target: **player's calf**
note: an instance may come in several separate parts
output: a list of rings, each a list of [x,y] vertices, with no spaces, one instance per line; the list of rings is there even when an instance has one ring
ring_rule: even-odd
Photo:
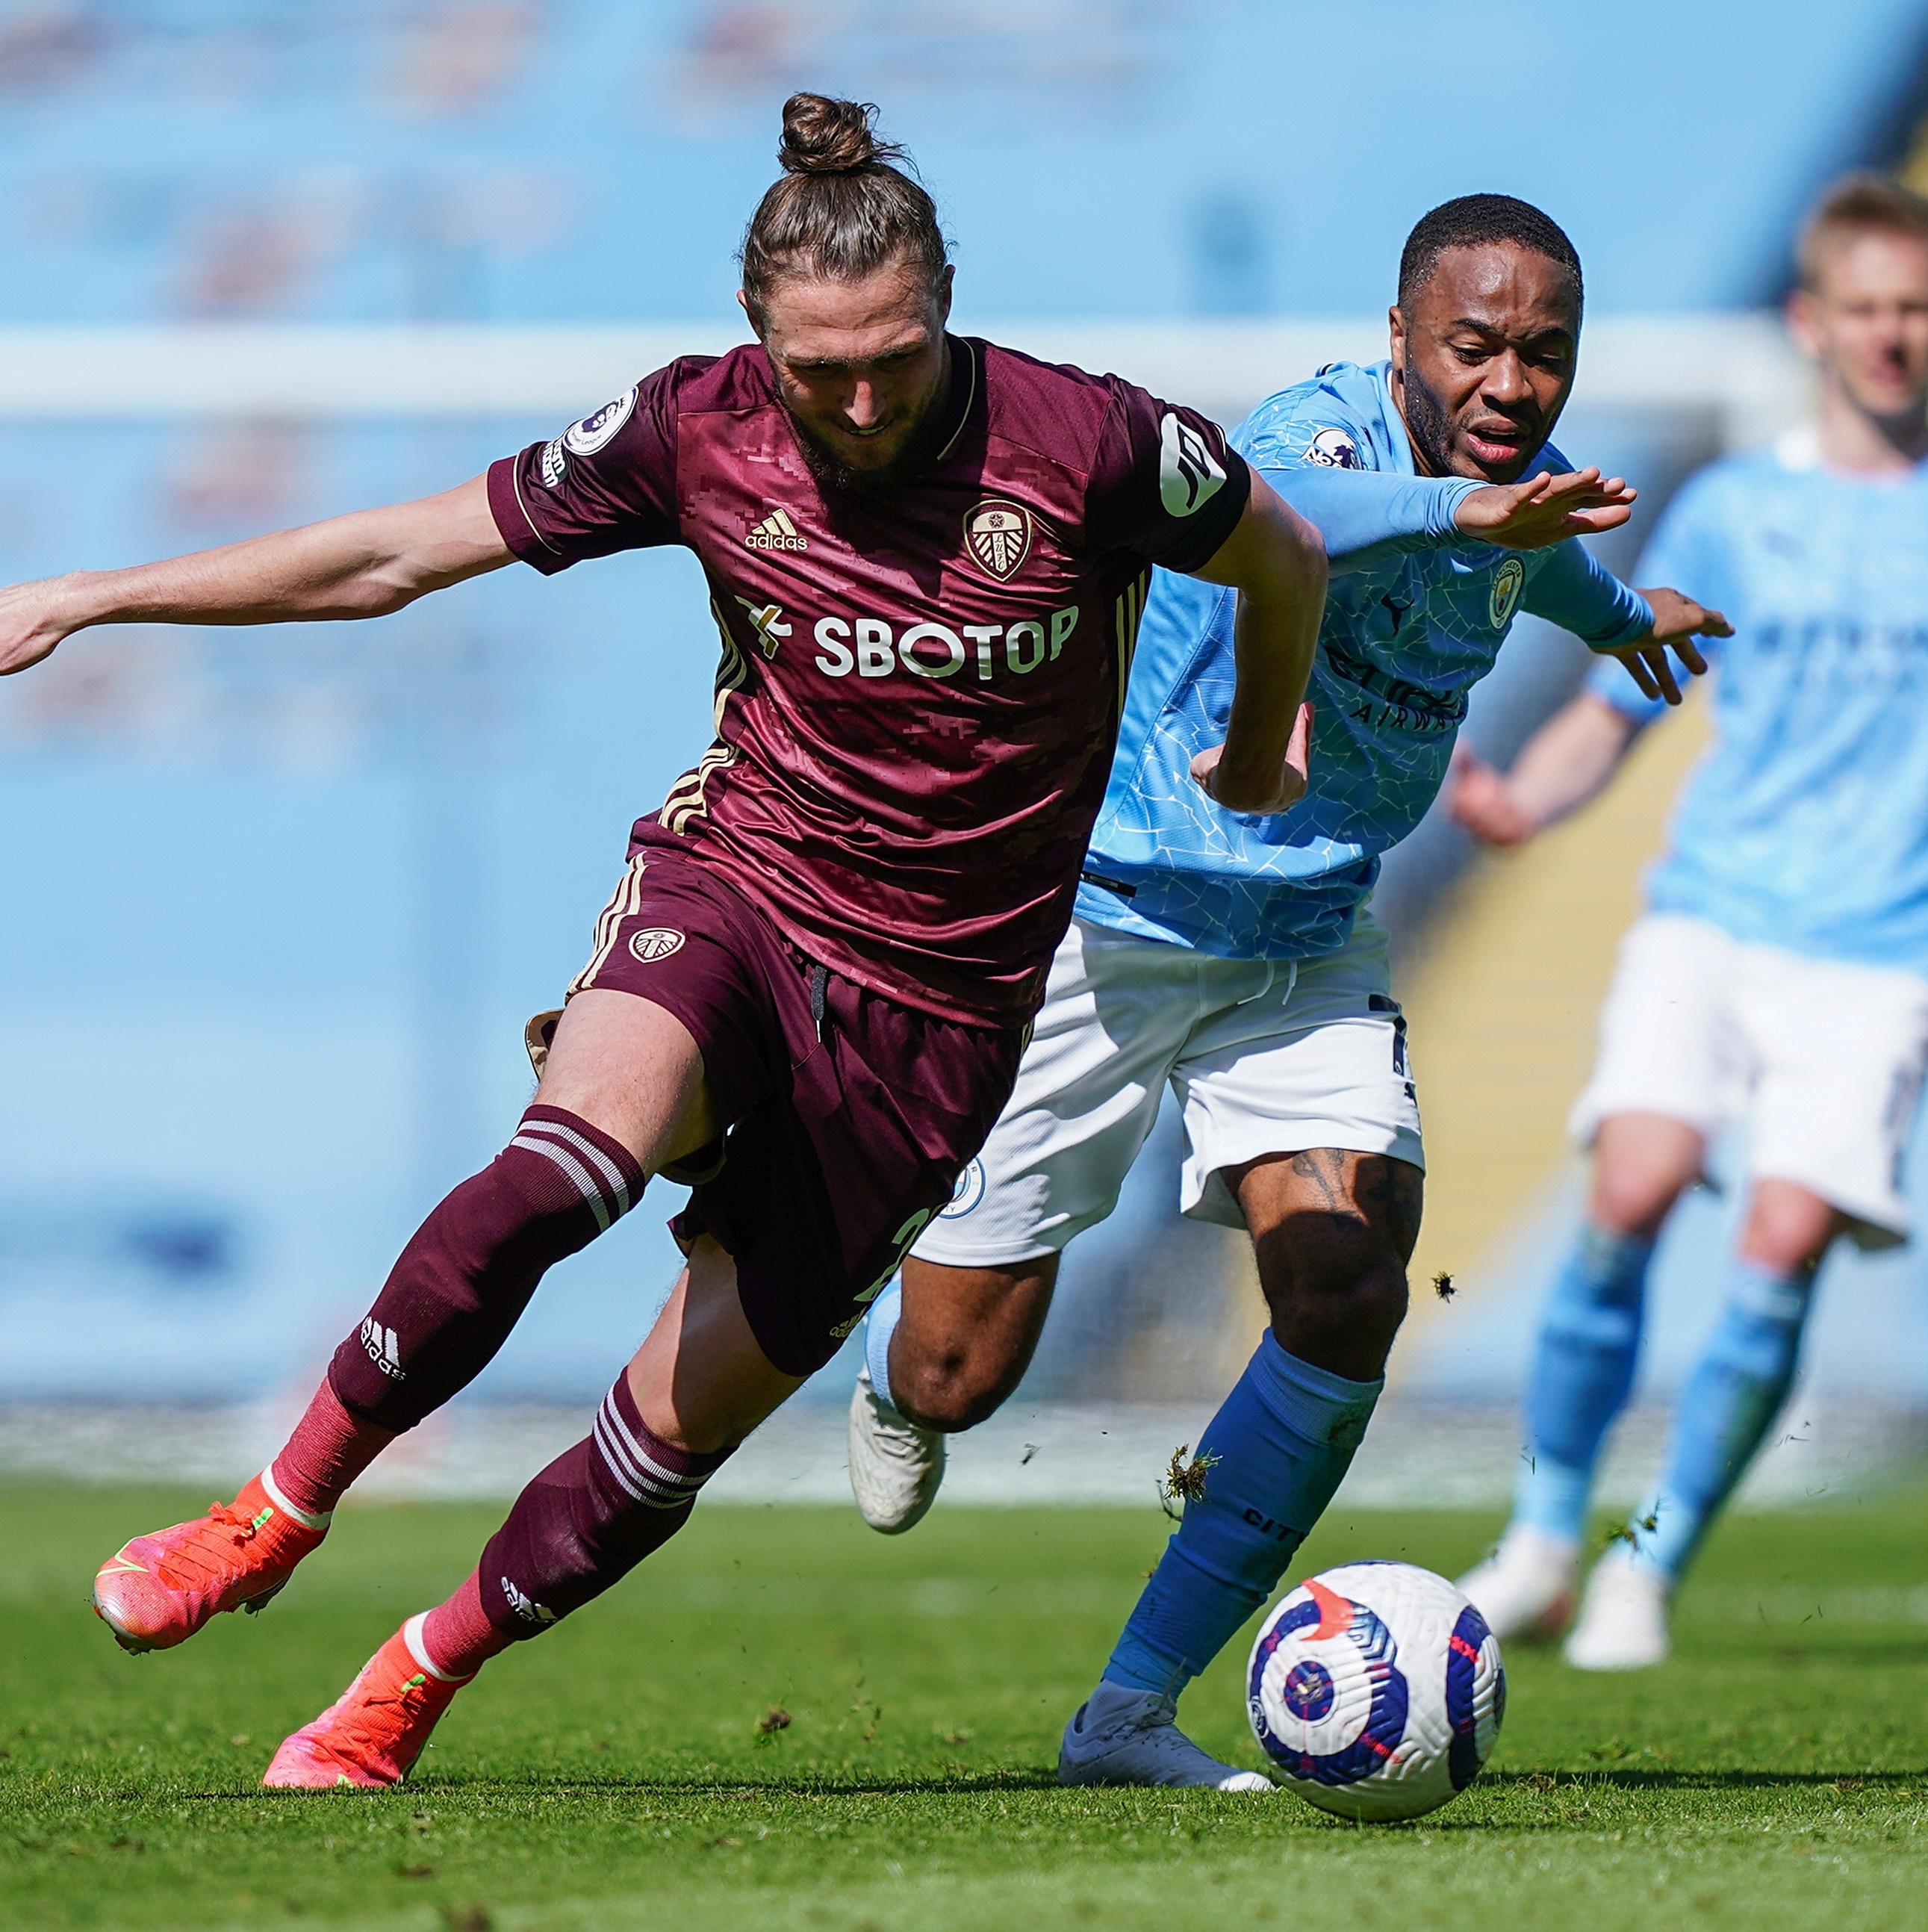
[[[1028,1368],[1049,1309],[1058,1268],[1058,1256],[1050,1254],[1003,1267],[961,1268],[908,1258],[899,1286],[878,1298],[867,1323],[867,1358],[874,1383],[905,1417],[929,1429],[958,1433],[987,1420],[1014,1391]]]
[[[901,1534],[922,1520],[937,1498],[946,1466],[945,1435],[972,1427],[994,1412],[1022,1379],[1048,1311],[1058,1260],[1053,1254],[1006,1268],[964,1268],[909,1259],[901,1276],[873,1302],[865,1325],[865,1364],[853,1390],[848,1424],[849,1468],[853,1493],[866,1522],[883,1534]]]
[[[581,1116],[540,1103],[526,1111],[514,1138],[486,1168],[458,1186],[432,1211],[401,1254],[366,1319],[339,1346],[329,1369],[329,1383],[348,1410],[393,1432],[410,1429],[466,1387],[499,1350],[549,1267],[587,1245],[640,1198],[646,1176],[622,1144]]]

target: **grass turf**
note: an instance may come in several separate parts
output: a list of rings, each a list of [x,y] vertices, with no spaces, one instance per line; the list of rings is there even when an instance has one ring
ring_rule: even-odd
[[[1058,1729],[1099,1666],[1165,1531],[1155,1512],[943,1510],[899,1541],[871,1534],[850,1510],[714,1508],[613,1596],[499,1661],[457,1703],[412,1784],[394,1793],[264,1794],[256,1782],[278,1737],[331,1700],[376,1642],[457,1580],[496,1518],[492,1510],[426,1506],[355,1511],[262,1618],[225,1618],[177,1654],[127,1658],[83,1607],[92,1569],[126,1535],[192,1513],[205,1498],[173,1492],[0,1486],[0,1925],[160,1928],[302,1925],[544,1932],[580,1928],[1213,1928],[1276,1922],[1387,1928],[1874,1927],[1921,1922],[1928,1775],[1928,1492],[1730,1522],[1682,1600],[1675,1661],[1629,1678],[1587,1678],[1518,1648],[1506,1730],[1489,1772],[1453,1806],[1414,1826],[1360,1829],[1287,1797],[1058,1790],[1051,1780]],[[1292,1574],[1359,1555],[1400,1556],[1451,1574],[1477,1554],[1496,1526],[1479,1516],[1353,1514],[1324,1526]],[[1237,1688],[1242,1645],[1188,1695],[1186,1721],[1203,1744],[1240,1762],[1256,1762]]]

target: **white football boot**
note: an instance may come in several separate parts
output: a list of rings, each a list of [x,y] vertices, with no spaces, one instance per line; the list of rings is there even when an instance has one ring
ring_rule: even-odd
[[[943,1432],[914,1424],[876,1391],[866,1366],[859,1370],[852,1400],[848,1426],[849,1476],[853,1496],[863,1518],[874,1529],[891,1535],[907,1531],[922,1519],[936,1498],[945,1472],[946,1448]]]
[[[1530,1525],[1516,1522],[1510,1526],[1489,1557],[1457,1580],[1457,1586],[1485,1618],[1490,1630],[1502,1642],[1516,1639],[1549,1640],[1558,1635],[1572,1616],[1578,1591],[1579,1570],[1578,1546]]]
[[[1578,1619],[1562,1650],[1567,1663],[1579,1670],[1603,1672],[1641,1670],[1664,1662],[1672,1650],[1669,1624],[1669,1580],[1618,1545],[1602,1558],[1591,1574]]]
[[[1229,1792],[1273,1792],[1278,1788],[1264,1776],[1216,1760],[1185,1736],[1175,1724],[1175,1702],[1171,1697],[1103,1682],[1069,1722],[1063,1733],[1057,1775],[1060,1784],[1203,1787]]]

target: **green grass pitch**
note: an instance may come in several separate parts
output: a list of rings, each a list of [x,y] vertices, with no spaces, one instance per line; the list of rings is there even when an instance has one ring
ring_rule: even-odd
[[[7,1927],[445,1928],[553,1932],[589,1928],[947,1932],[1285,1925],[1518,1932],[1528,1928],[1892,1928],[1928,1922],[1928,1495],[1910,1492],[1729,1524],[1683,1600],[1675,1661],[1631,1678],[1586,1678],[1516,1648],[1507,1729],[1489,1773],[1455,1805],[1415,1826],[1361,1828],[1330,1820],[1289,1796],[1059,1790],[1051,1780],[1059,1726],[1096,1672],[1164,1532],[1156,1511],[945,1510],[900,1540],[872,1535],[851,1510],[708,1507],[664,1556],[560,1629],[500,1660],[457,1703],[412,1783],[395,1793],[262,1794],[256,1781],[277,1738],[331,1699],[379,1640],[464,1573],[496,1513],[439,1505],[352,1510],[291,1589],[259,1618],[226,1618],[177,1654],[124,1658],[83,1606],[92,1568],[123,1538],[201,1507],[199,1495],[15,1485],[0,1497],[0,1924]],[[1401,1556],[1451,1574],[1477,1554],[1496,1526],[1479,1516],[1338,1514],[1292,1574],[1359,1555]],[[1187,1696],[1186,1717],[1201,1742],[1240,1762],[1255,1762],[1237,1688],[1242,1644]]]

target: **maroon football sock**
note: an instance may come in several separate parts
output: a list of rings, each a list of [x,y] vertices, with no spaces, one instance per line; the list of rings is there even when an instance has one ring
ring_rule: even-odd
[[[345,1408],[325,1378],[269,1472],[274,1486],[296,1510],[319,1516],[331,1513],[346,1490],[394,1437],[394,1431],[361,1418]]]
[[[525,1488],[483,1554],[478,1569],[482,1607],[499,1637],[508,1642],[531,1636],[604,1592],[676,1533],[688,1518],[701,1486],[733,1450],[700,1454],[673,1448],[651,1432],[643,1421],[624,1376],[619,1378],[598,1412],[592,1434],[560,1456]]]
[[[424,1659],[436,1674],[447,1678],[465,1678],[473,1675],[483,1664],[507,1647],[512,1640],[498,1632],[489,1620],[482,1605],[479,1572],[472,1572],[454,1594],[442,1604],[427,1612],[419,1628]]]
[[[367,1317],[335,1352],[328,1380],[345,1408],[391,1432],[412,1428],[466,1386],[497,1353],[549,1267],[584,1246],[640,1199],[646,1177],[626,1148],[586,1120],[561,1109],[538,1104],[526,1112],[514,1139],[486,1168],[457,1188],[433,1210],[401,1254]]]

